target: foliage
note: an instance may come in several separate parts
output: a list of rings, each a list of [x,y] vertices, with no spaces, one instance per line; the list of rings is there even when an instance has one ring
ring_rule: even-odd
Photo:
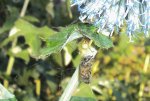
[[[13,95],[9,92],[0,84],[0,92],[1,96],[0,94],[0,100],[7,101],[16,101],[15,96]]]
[[[95,101],[96,99],[104,101],[110,100],[125,101],[129,100],[133,101],[141,98],[144,100],[148,100],[150,96],[150,92],[149,90],[150,84],[149,79],[150,77],[148,68],[144,73],[144,65],[145,59],[148,55],[150,50],[149,45],[149,39],[140,38],[134,43],[129,43],[127,37],[123,35],[116,35],[112,38],[113,44],[111,39],[105,36],[100,33],[98,34],[96,30],[93,26],[87,24],[75,23],[70,23],[75,20],[78,14],[73,8],[72,11],[75,16],[71,19],[71,10],[68,3],[69,0],[64,1],[58,0],[48,1],[50,0],[39,0],[35,2],[35,0],[31,0],[28,8],[25,17],[19,18],[19,12],[22,8],[23,2],[22,0],[17,0],[7,1],[2,0],[0,3],[1,7],[0,14],[4,16],[0,18],[3,22],[0,22],[0,61],[1,65],[0,72],[0,79],[2,84],[4,80],[9,80],[9,85],[8,89],[13,93],[14,93],[18,101],[57,101],[61,95],[66,86],[69,79],[72,75],[75,69],[80,63],[80,54],[78,53],[78,49],[81,39],[86,37],[93,40],[93,44],[99,51],[96,57],[93,67],[93,77],[92,81],[90,85],[82,84],[78,87],[70,101]],[[8,64],[8,58],[11,56],[15,57],[15,62],[10,76],[6,75],[5,71]],[[140,91],[143,93],[142,97],[138,96]],[[143,83],[145,88],[141,90],[141,86]],[[16,41],[16,45],[12,46],[15,39]],[[68,55],[71,56],[71,60],[68,59]],[[123,28],[120,32],[124,33]],[[64,63],[69,60],[68,64]]]

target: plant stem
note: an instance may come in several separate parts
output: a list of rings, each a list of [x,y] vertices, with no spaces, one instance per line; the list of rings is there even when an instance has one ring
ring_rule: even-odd
[[[8,63],[7,70],[6,69],[6,74],[8,77],[11,73],[12,69],[15,59],[13,56],[10,56]],[[9,83],[5,78],[4,82],[4,86],[7,88]]]
[[[23,17],[25,15],[29,2],[29,0],[25,0],[23,7],[20,14],[20,17]]]
[[[76,70],[73,75],[67,86],[64,91],[62,95],[59,100],[60,101],[70,101],[70,99],[73,93],[77,88],[79,84],[79,67],[77,67]],[[91,46],[92,41],[90,42],[90,46],[88,42],[84,44],[81,46],[81,50],[79,51],[83,50],[85,50],[81,53],[83,57],[86,57],[88,55],[95,57],[97,52],[97,50],[93,47]],[[89,47],[84,47],[85,45]]]
[[[35,91],[37,96],[40,96],[41,86],[41,80],[40,79],[36,79],[35,82],[36,86],[36,90]]]
[[[13,66],[15,61],[15,57],[14,56],[10,56],[8,62],[6,73],[7,76],[10,76],[12,71]],[[23,17],[25,14],[27,7],[29,3],[29,0],[25,0],[23,7],[20,14],[20,17]],[[17,42],[17,39],[14,39],[13,43],[12,41],[12,48],[16,46]],[[4,82],[4,86],[7,88],[9,84],[8,80],[5,79]],[[12,30],[15,28],[13,27],[11,30]],[[11,32],[11,31],[10,30],[10,32]]]
[[[8,63],[6,74],[6,75],[10,75],[11,73],[12,68],[15,60],[13,56],[10,56]]]
[[[74,91],[75,91],[79,84],[78,75],[79,67],[77,67],[77,68],[73,75],[66,88],[65,89],[65,90],[59,100],[60,101],[70,101],[70,99]]]
[[[150,54],[147,54],[145,60],[145,62],[143,70],[144,73],[147,73],[148,68],[150,60]],[[142,101],[143,92],[145,87],[145,83],[142,82],[140,85],[139,96],[139,98],[140,96],[139,101]]]
[[[9,76],[11,75],[11,73],[15,60],[14,56],[10,56],[10,58],[9,58],[6,72],[6,75]],[[4,79],[4,86],[7,88],[9,84],[8,80]],[[13,43],[12,44],[12,48],[16,46],[17,40],[18,39],[14,39]]]
[[[70,18],[72,19],[73,18],[70,5],[70,0],[66,0],[66,4],[68,13]]]

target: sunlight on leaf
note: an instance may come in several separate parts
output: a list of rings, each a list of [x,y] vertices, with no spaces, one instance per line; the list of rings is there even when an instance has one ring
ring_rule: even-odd
[[[88,84],[81,83],[79,87],[79,89],[78,87],[71,99],[71,101],[97,101],[95,95],[94,95],[90,86],[91,85],[86,85]]]
[[[64,30],[60,32],[59,32],[56,34],[48,38],[47,43],[47,47],[46,47],[42,49],[41,48],[40,54],[41,54],[39,58],[44,58],[49,55],[53,53],[56,53],[62,50],[68,42],[72,41],[81,37],[83,36],[77,33],[73,33],[74,29],[74,26],[70,26],[61,30]]]
[[[0,84],[0,101],[17,101],[15,98],[15,96],[9,92]]]
[[[82,34],[90,39],[94,41],[95,45],[96,45],[102,49],[105,48],[107,49],[113,47],[113,43],[112,43],[111,39],[110,39],[106,36],[102,34],[98,34],[96,31],[96,28],[92,26],[83,24],[79,24],[79,26],[78,26]]]

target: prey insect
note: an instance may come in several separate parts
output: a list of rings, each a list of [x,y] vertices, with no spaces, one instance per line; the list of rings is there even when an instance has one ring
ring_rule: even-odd
[[[85,82],[83,83],[89,84],[91,81],[92,75],[91,77],[92,68],[93,56],[89,56],[91,55],[87,56],[83,58],[81,63],[79,67],[79,78],[80,82]]]

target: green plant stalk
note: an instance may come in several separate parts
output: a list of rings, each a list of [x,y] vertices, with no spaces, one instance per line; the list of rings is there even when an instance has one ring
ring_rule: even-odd
[[[8,75],[8,77],[11,73],[12,69],[15,59],[13,56],[10,56],[8,63],[7,70],[6,71],[6,75]]]
[[[70,0],[66,0],[67,11],[69,15],[70,18],[72,19],[73,18],[70,5]]]
[[[14,56],[10,56],[10,57],[8,61],[8,67],[7,65],[6,75],[9,76],[11,75],[11,72],[15,61],[15,57]],[[24,16],[28,6],[29,2],[29,0],[25,0],[23,7],[20,14],[20,17],[23,17]],[[13,43],[12,41],[12,48],[16,46],[17,43],[17,39],[14,39]],[[4,83],[4,85],[7,89],[8,86],[8,82],[5,78]],[[10,29],[12,30],[14,28]],[[11,31],[10,31],[10,32],[11,32]]]
[[[6,69],[6,74],[8,77],[11,73],[13,65],[15,60],[13,56],[10,56],[8,63],[7,70]],[[5,78],[4,80],[4,85],[7,89],[8,87],[8,82]]]
[[[23,17],[25,14],[30,0],[25,0],[23,7],[20,14],[20,17]]]
[[[143,70],[144,73],[147,73],[148,68],[150,60],[150,54],[147,54],[145,60],[145,62]],[[145,83],[141,83],[140,85],[139,96],[139,98],[140,96],[139,101],[142,101],[143,92],[145,87]]]
[[[14,56],[10,56],[9,60],[8,61],[8,65],[6,71],[6,75],[9,76],[11,75],[11,73],[15,60]],[[16,46],[17,40],[18,39],[14,39],[13,43],[12,44],[12,48]],[[9,83],[5,78],[4,82],[4,86],[7,88]]]
[[[64,91],[62,95],[59,100],[60,101],[70,101],[71,97],[73,93],[77,88],[79,84],[79,65],[76,69],[76,70],[73,75],[67,86]],[[81,50],[79,50],[83,53],[81,53],[83,57],[86,57],[88,55],[95,57],[95,56],[97,52],[97,50],[93,47],[91,46],[92,42],[92,40],[89,40],[91,41],[83,44],[82,43]],[[83,47],[86,45],[89,45],[87,47]]]
[[[60,101],[70,101],[70,99],[74,91],[75,91],[79,84],[79,79],[78,81],[79,77],[78,79],[79,69],[79,68],[78,66],[72,77],[64,91],[62,95],[59,100]]]
[[[7,70],[6,71],[6,75],[8,75],[8,77],[11,73],[13,65],[15,61],[15,60],[14,56],[10,56],[8,63]],[[14,39],[13,43],[12,44],[12,48],[16,46],[17,40],[18,39]]]

